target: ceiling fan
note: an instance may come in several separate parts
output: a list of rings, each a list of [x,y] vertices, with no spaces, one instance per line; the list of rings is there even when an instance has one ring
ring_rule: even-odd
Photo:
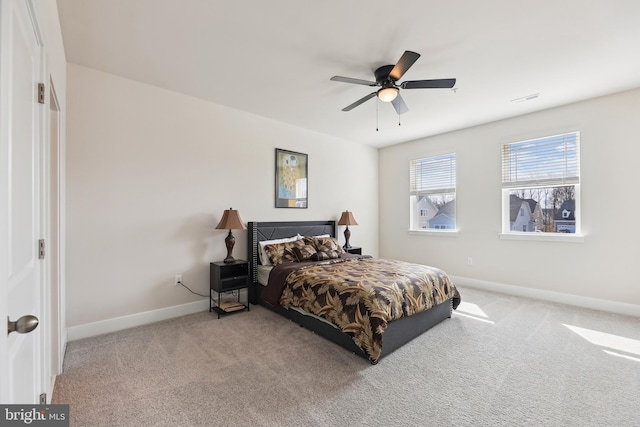
[[[453,88],[456,82],[455,78],[446,79],[424,80],[405,81],[399,84],[397,82],[417,60],[421,55],[411,51],[406,51],[395,65],[387,65],[379,67],[374,73],[376,82],[346,77],[338,76],[334,76],[329,80],[375,87],[382,87],[342,109],[342,111],[349,111],[376,96],[382,101],[392,103],[398,115],[406,113],[409,110],[399,92],[400,89]]]

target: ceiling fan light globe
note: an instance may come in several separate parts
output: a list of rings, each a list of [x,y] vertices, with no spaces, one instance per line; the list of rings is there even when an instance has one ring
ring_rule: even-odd
[[[398,88],[392,87],[386,87],[388,88],[383,88],[378,91],[377,95],[380,100],[384,102],[390,102],[394,100],[397,96],[399,91]]]

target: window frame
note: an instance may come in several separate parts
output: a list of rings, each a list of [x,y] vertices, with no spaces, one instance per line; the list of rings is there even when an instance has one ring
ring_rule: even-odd
[[[559,134],[540,137],[524,140],[504,143],[500,145],[501,151],[501,163],[503,182],[501,186],[502,213],[500,238],[508,240],[527,240],[550,241],[579,242],[583,242],[584,238],[581,221],[582,214],[580,201],[581,195],[581,178],[580,164],[581,136],[579,131],[572,131]],[[505,160],[505,147],[512,144],[529,143],[563,136],[565,135],[575,135],[576,139],[576,143],[577,181],[560,184],[541,183],[537,185],[533,184],[519,186],[512,183],[509,186],[504,184],[505,168],[504,162]],[[534,232],[512,231],[510,228],[510,195],[512,191],[525,189],[563,187],[567,187],[571,186],[574,187],[575,219],[575,233],[545,232]]]
[[[430,235],[457,235],[458,230],[457,211],[457,181],[458,177],[457,160],[457,155],[454,151],[449,153],[435,154],[414,158],[409,160],[409,225],[408,230],[410,234]],[[432,195],[453,195],[453,199],[455,203],[455,213],[453,218],[455,226],[454,228],[422,228],[419,219],[417,203],[418,203],[419,192],[423,193],[425,196]],[[454,169],[453,174],[453,187],[451,187],[451,174],[449,177],[449,186],[446,188],[433,188],[421,191],[415,189],[415,175],[414,162],[442,159],[444,160],[448,157],[453,160]]]

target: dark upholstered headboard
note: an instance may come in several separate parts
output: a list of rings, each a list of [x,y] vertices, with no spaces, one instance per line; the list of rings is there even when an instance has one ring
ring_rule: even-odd
[[[249,271],[250,277],[254,285],[257,281],[257,265],[259,264],[258,249],[258,242],[266,240],[270,240],[291,237],[297,234],[305,236],[328,234],[335,238],[337,231],[337,224],[335,220],[325,220],[323,221],[300,221],[278,222],[248,222],[248,243],[247,247],[248,251]]]

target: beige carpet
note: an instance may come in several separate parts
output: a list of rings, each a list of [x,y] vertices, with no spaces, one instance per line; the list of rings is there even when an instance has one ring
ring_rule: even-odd
[[[57,378],[53,402],[70,404],[71,426],[419,426],[640,426],[640,319],[470,289],[461,289],[463,303],[453,316],[374,365],[261,307],[219,319],[207,312],[69,343],[62,375]]]

